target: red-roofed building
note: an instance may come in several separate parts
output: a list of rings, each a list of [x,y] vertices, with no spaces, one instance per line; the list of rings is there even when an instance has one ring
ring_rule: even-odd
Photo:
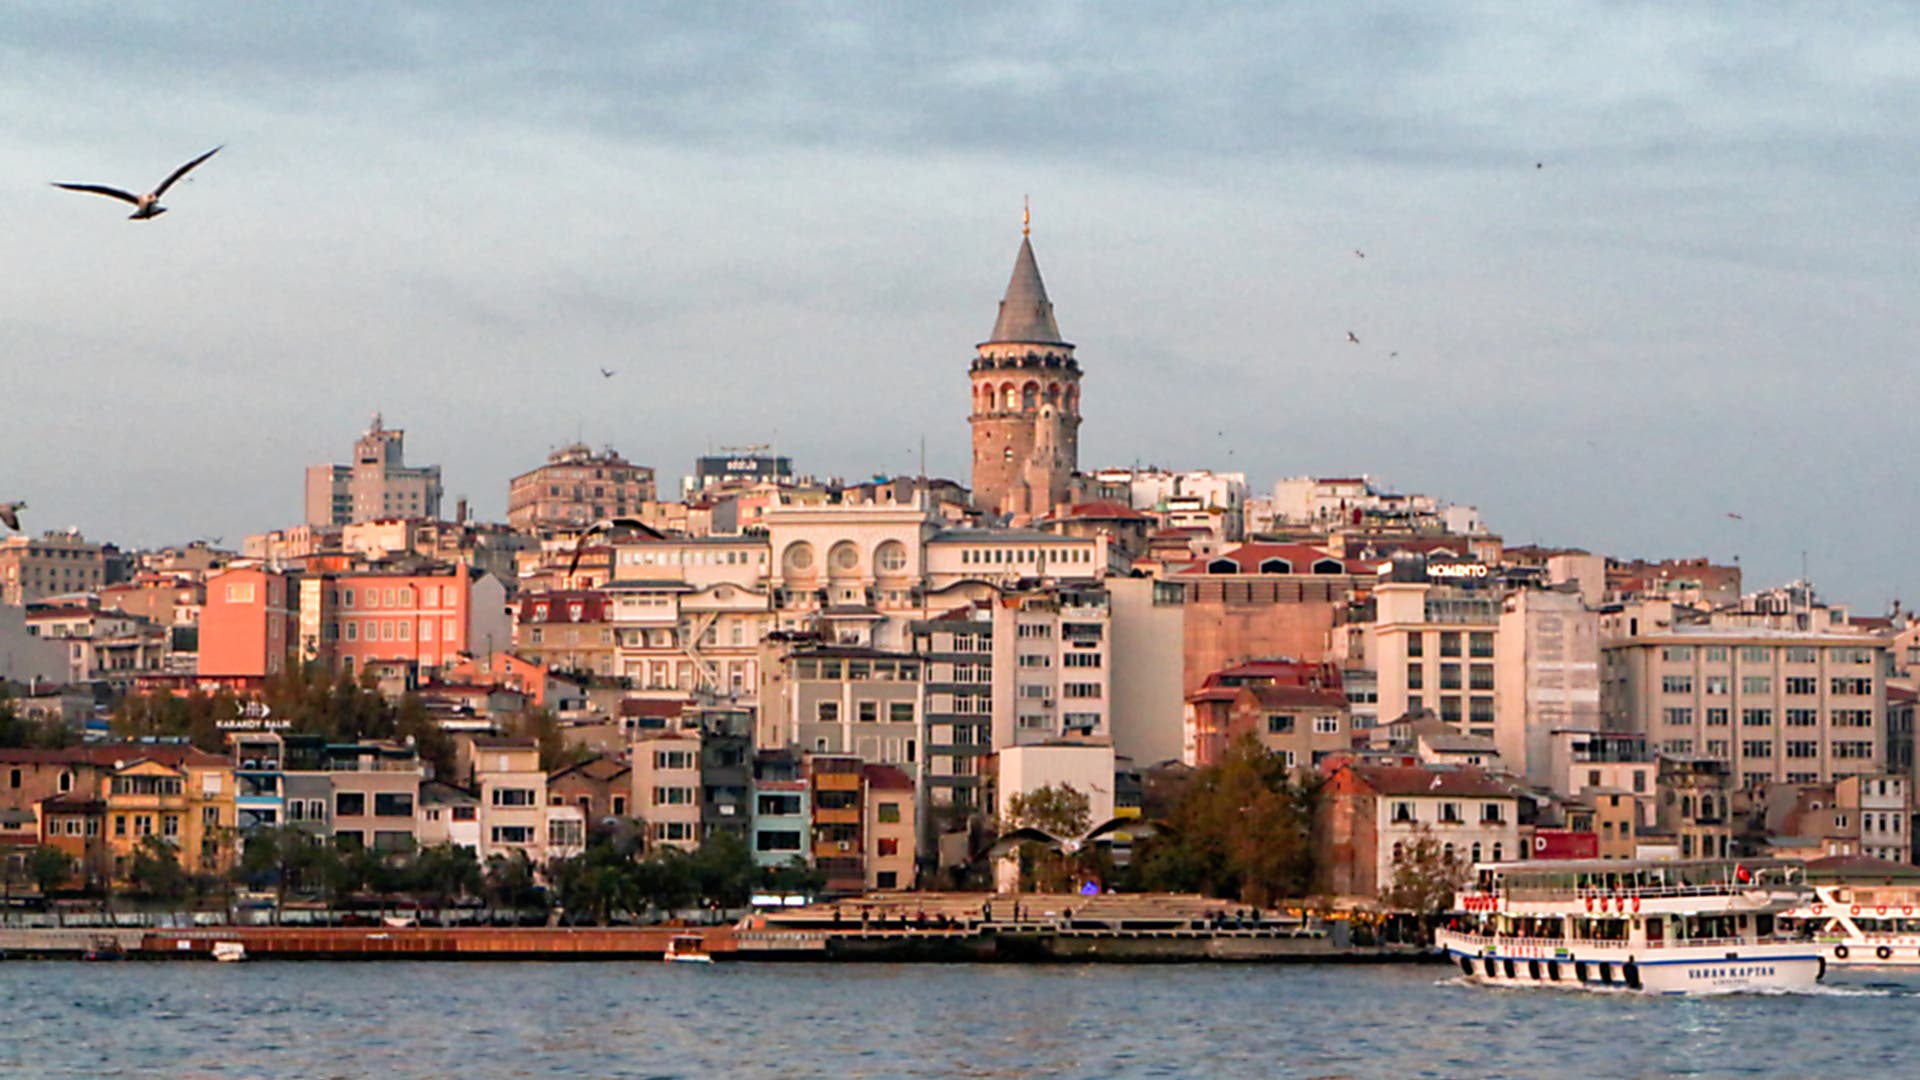
[[[1148,551],[1148,536],[1159,522],[1155,517],[1114,501],[1096,501],[1075,504],[1050,517],[1035,523],[1036,528],[1061,535],[1094,538],[1103,537],[1131,559],[1143,557]]]
[[[864,792],[863,856],[866,887],[871,890],[911,889],[916,884],[915,861],[917,833],[915,786],[913,780],[904,770],[892,765],[866,764],[861,769]]]
[[[1191,766],[1218,764],[1231,742],[1253,735],[1271,751],[1291,755],[1289,765],[1309,766],[1326,752],[1349,748],[1351,726],[1338,665],[1328,662],[1306,662],[1282,659],[1253,661],[1207,674],[1200,689],[1186,697],[1183,760]],[[1248,690],[1283,690],[1300,692],[1293,696],[1248,694]],[[1316,740],[1310,737],[1316,729],[1336,728]],[[1268,711],[1262,700],[1270,702],[1274,709]],[[1301,739],[1302,727],[1309,738]]]
[[[1375,899],[1394,882],[1395,856],[1429,835],[1442,845],[1442,851],[1470,867],[1471,863],[1523,858],[1518,825],[1519,800],[1513,789],[1499,778],[1476,769],[1348,764],[1336,768],[1323,785],[1316,807],[1313,835],[1318,879],[1316,890],[1344,898]]]
[[[606,593],[594,590],[565,590],[522,595],[517,602],[514,635],[514,648],[531,663],[565,671],[610,676],[615,673],[616,630],[612,624],[612,605]]]

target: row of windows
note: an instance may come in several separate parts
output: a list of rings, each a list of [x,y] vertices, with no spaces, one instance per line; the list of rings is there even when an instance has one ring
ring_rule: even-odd
[[[912,723],[915,719],[915,708],[912,702],[897,701],[886,703],[888,723]],[[856,701],[856,719],[863,723],[879,723],[881,702],[870,700]],[[840,723],[840,703],[836,701],[821,701],[816,703],[816,721],[824,723]]]
[[[1774,740],[1750,740],[1740,741],[1741,757],[1755,759],[1774,758],[1776,744],[1783,747],[1782,756],[1789,759],[1802,760],[1819,758],[1820,742],[1816,740],[1788,740],[1781,745]],[[1874,745],[1871,741],[1835,740],[1830,743],[1830,754],[1836,760],[1868,760],[1874,756]],[[1664,740],[1661,745],[1662,753],[1688,755],[1694,752],[1695,741],[1686,737]],[[1728,756],[1729,741],[1716,739],[1705,741],[1705,753],[1709,756],[1724,758]],[[1812,782],[1813,774],[1808,774],[1807,782]]]
[[[1783,653],[1785,663],[1814,663],[1818,661],[1820,649],[1812,646],[1788,646],[1783,649],[1775,646],[1739,646],[1738,651],[1740,661],[1748,663],[1771,663],[1776,652]],[[1850,646],[1827,648],[1828,662],[1853,664],[1872,663],[1874,649]],[[1687,645],[1668,645],[1661,648],[1661,659],[1668,661],[1692,661],[1695,657],[1696,647]],[[1701,646],[1697,649],[1706,662],[1726,662],[1729,658],[1729,646]]]
[[[1463,823],[1467,820],[1462,811],[1462,803],[1455,801],[1443,801],[1438,804],[1437,813],[1434,819],[1440,823],[1455,824]],[[1416,803],[1411,800],[1396,800],[1391,805],[1391,821],[1398,823],[1413,823],[1419,820]],[[1489,801],[1480,804],[1477,820],[1485,824],[1499,824],[1505,821],[1505,812],[1501,802]]]
[[[414,636],[414,620],[343,619],[338,624],[341,641],[412,641]],[[435,621],[429,618],[418,619],[420,641],[427,642],[435,640]],[[445,619],[440,622],[441,639],[447,642],[456,642],[456,619]]]
[[[966,565],[1011,564],[1031,564],[1044,560],[1049,562],[1087,564],[1092,562],[1092,550],[1085,547],[1068,547],[1041,549],[1010,549],[997,547],[975,549],[971,548],[962,550],[962,563]]]
[[[410,607],[414,605],[415,591],[410,585],[380,589],[369,587],[362,589],[344,588],[339,591],[339,606],[351,608],[358,606],[363,609]],[[422,607],[458,606],[458,587],[450,586],[426,586],[421,591]]]
[[[1438,635],[1438,650],[1441,657],[1461,657],[1462,637],[1466,637],[1467,655],[1476,658],[1490,658],[1494,656],[1494,635],[1490,632],[1478,632],[1440,631]],[[1411,633],[1407,635],[1407,656],[1412,657],[1421,657],[1425,655],[1424,639],[1433,632]]]
[[[1836,677],[1829,679],[1830,693],[1837,696],[1858,696],[1873,694],[1873,679],[1869,677]],[[1815,695],[1820,691],[1817,677],[1793,676],[1784,679],[1786,694],[1797,696]],[[1661,677],[1662,693],[1683,694],[1694,692],[1694,680],[1692,674],[1666,674]],[[1773,680],[1768,676],[1742,676],[1741,693],[1748,695],[1770,695],[1773,691]],[[1728,694],[1731,683],[1729,676],[1709,675],[1703,678],[1703,690],[1707,695],[1719,696]]]
[[[1267,730],[1269,734],[1292,734],[1296,729],[1296,717],[1288,714],[1272,714],[1267,717]],[[1322,715],[1313,718],[1313,733],[1318,734],[1338,734],[1340,729],[1338,715]]]

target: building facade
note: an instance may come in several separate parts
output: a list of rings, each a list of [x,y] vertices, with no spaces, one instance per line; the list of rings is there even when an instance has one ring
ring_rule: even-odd
[[[404,464],[404,430],[384,428],[380,414],[376,413],[368,430],[355,443],[352,464],[320,464],[307,468],[305,490],[305,522],[311,526],[342,525],[381,518],[406,517],[439,518],[441,510],[442,490],[439,466],[411,467]]]
[[[972,491],[975,505],[990,514],[1007,515],[1019,522],[1046,515],[1070,500],[1070,480],[1077,470],[1081,372],[1072,345],[1061,336],[1028,237],[1024,235],[1013,272],[990,337],[978,345],[971,369],[973,453]]]
[[[594,522],[613,517],[639,516],[645,504],[655,499],[655,470],[629,462],[610,447],[597,454],[584,444],[573,444],[552,452],[546,464],[511,479],[508,500],[508,524],[517,531],[531,533],[580,529]]]

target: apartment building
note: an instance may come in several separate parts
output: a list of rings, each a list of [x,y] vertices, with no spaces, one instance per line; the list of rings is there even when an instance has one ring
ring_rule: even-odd
[[[894,764],[919,772],[923,661],[916,655],[852,646],[828,645],[809,639],[790,641],[777,633],[769,643],[768,679],[760,693],[760,728],[756,745],[766,750],[792,746],[811,754],[850,755],[874,764]]]
[[[305,483],[305,522],[311,526],[342,525],[380,518],[411,517],[437,518],[440,514],[442,491],[439,466],[411,467],[404,464],[404,430],[384,428],[380,414],[376,413],[368,430],[355,441],[352,464],[318,464],[307,468]]]
[[[107,585],[105,549],[100,544],[88,542],[78,531],[46,532],[37,538],[15,534],[0,538],[0,604],[20,606],[49,597],[96,591]]]
[[[610,597],[596,589],[525,593],[515,601],[514,651],[528,663],[566,671],[607,676],[614,675],[617,650]]]
[[[536,867],[546,860],[548,837],[546,774],[540,767],[538,746],[532,739],[494,736],[470,736],[463,740],[470,748],[467,753],[473,788],[479,794],[479,856],[483,862],[495,856],[525,855]]]
[[[1767,783],[1824,783],[1851,774],[1876,774],[1885,770],[1887,644],[1873,635],[1739,625],[1718,616],[1709,623],[1629,628],[1603,645],[1603,699],[1609,726],[1642,734],[1662,754],[1711,757],[1730,763],[1737,786],[1748,788]]]
[[[1394,883],[1396,856],[1429,837],[1441,845],[1442,854],[1465,865],[1521,858],[1518,797],[1506,785],[1479,769],[1350,764],[1339,767],[1328,777],[1316,806],[1313,834],[1319,880],[1315,889],[1339,896],[1377,897]]]
[[[629,462],[610,447],[597,454],[585,444],[577,443],[552,451],[544,465],[510,479],[508,498],[508,522],[514,530],[530,533],[579,529],[601,519],[640,515],[643,505],[655,499],[655,470]]]
[[[917,881],[916,866],[917,828],[915,786],[912,777],[898,767],[887,765],[864,765],[860,773],[864,789],[862,834],[865,887],[870,890],[896,890],[913,888]]]
[[[654,846],[673,846],[692,851],[702,841],[702,740],[698,726],[692,727],[636,731],[631,754],[632,765],[633,805],[645,824],[649,841]]]
[[[228,569],[207,579],[206,600],[200,619],[198,673],[203,676],[262,678],[280,673],[296,662],[299,624],[299,587],[294,574],[256,566]]]

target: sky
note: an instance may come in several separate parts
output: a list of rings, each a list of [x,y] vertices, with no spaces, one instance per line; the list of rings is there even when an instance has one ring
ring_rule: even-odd
[[[0,401],[0,500],[27,500],[29,529],[79,527],[90,537],[150,546],[297,525],[305,466],[344,459],[376,409],[482,518],[503,518],[508,480],[577,438],[657,468],[666,488],[714,447],[769,442],[806,473],[850,477],[918,471],[968,479],[967,366],[1005,288],[1031,196],[1034,246],[1061,326],[1085,370],[1081,463],[1243,471],[1257,494],[1283,476],[1364,474],[1472,506],[1509,542],[1577,546],[1618,556],[1739,558],[1751,589],[1802,576],[1863,613],[1920,600],[1920,568],[1906,548],[1920,521],[1904,453],[1916,387],[1916,212],[1920,207],[1920,9],[1898,4],[736,4],[98,4],[61,0],[0,9]],[[124,204],[47,186],[71,180],[145,189],[216,143],[225,149],[167,194],[165,217],[130,223]]]

